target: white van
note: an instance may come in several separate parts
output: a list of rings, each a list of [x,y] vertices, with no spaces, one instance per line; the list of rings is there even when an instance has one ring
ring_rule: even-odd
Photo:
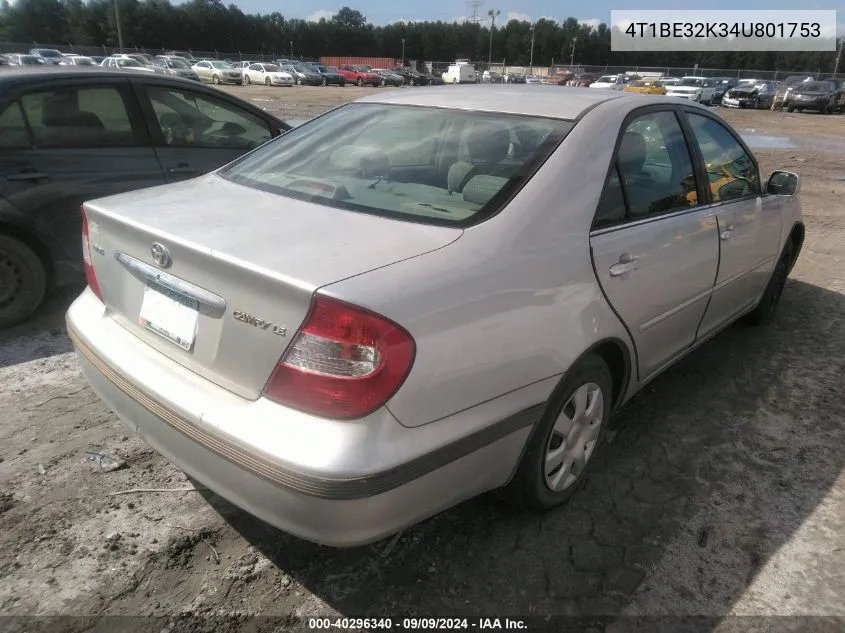
[[[443,73],[442,78],[445,84],[476,83],[476,73],[474,68],[472,65],[464,63],[460,63],[458,64],[450,65],[445,73]]]

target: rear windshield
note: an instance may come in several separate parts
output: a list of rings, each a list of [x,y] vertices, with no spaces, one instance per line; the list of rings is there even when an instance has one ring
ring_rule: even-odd
[[[229,63],[220,61],[214,61],[210,62],[211,66],[216,69],[231,69],[232,67]]]
[[[134,59],[120,58],[116,60],[117,65],[121,67],[142,67],[142,64]]]
[[[496,212],[571,130],[573,122],[545,118],[407,106],[372,104],[349,104],[304,124],[225,168],[219,175],[240,184],[292,198],[308,200],[329,206],[419,222],[448,225],[464,225],[477,222]]]
[[[279,66],[271,64],[264,64],[264,68],[266,72],[279,72],[282,70]]]
[[[602,76],[595,82],[598,83],[616,83],[618,77],[614,76]]]
[[[696,78],[684,78],[679,81],[677,85],[682,86],[703,86],[703,80]]]
[[[806,82],[799,86],[796,90],[796,92],[801,93],[825,93],[831,91],[831,85],[821,82],[817,82],[809,81],[811,82]]]

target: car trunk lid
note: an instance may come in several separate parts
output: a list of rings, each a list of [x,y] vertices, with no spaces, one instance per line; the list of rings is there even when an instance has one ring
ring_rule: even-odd
[[[256,398],[309,310],[312,295],[317,288],[449,245],[463,233],[460,229],[422,225],[323,206],[242,186],[212,174],[193,180],[105,198],[86,203],[92,259],[109,317],[173,360],[243,397]],[[153,244],[158,254],[165,248],[169,257],[156,261]]]

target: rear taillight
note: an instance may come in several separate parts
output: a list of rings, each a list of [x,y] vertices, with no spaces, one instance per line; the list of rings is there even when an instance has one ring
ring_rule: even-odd
[[[84,207],[81,208],[82,224],[82,244],[83,258],[86,280],[93,293],[102,301],[103,297],[102,293],[93,265],[91,255],[91,248],[89,234],[89,227],[86,213]]]
[[[364,309],[329,298],[315,296],[308,316],[265,387],[264,396],[281,404],[323,417],[335,419],[351,419],[365,416],[385,404],[401,385],[411,369],[415,353],[415,344],[410,334],[394,322]]]

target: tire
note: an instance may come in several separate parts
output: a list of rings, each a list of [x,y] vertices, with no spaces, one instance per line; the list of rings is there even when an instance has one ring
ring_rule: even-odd
[[[296,80],[296,84],[297,86],[301,86],[302,85],[302,81],[301,78],[297,78]]]
[[[346,84],[345,82],[340,82],[339,85],[339,87],[344,88]]]
[[[791,240],[785,247],[781,257],[778,261],[757,307],[745,317],[745,321],[751,325],[760,326],[770,322],[773,317],[782,295],[783,288],[787,279],[792,261],[793,251]]]
[[[323,76],[321,83],[322,86],[327,86],[327,79],[324,77]]]
[[[272,82],[270,78],[268,76],[265,80],[265,85],[267,86],[271,86],[272,84]]]
[[[380,87],[384,87],[386,86],[386,82],[383,78],[382,81],[380,83]]]
[[[522,507],[533,510],[542,511],[564,504],[582,484],[590,463],[601,446],[612,406],[612,377],[606,364],[600,357],[590,354],[579,362],[567,375],[557,388],[544,415],[529,439],[524,454],[513,479],[504,491],[505,495]],[[566,420],[575,416],[582,417],[581,432],[570,438],[576,447],[575,455],[585,456],[579,468],[574,468],[575,462],[564,472],[564,463],[547,474],[546,463],[550,451],[558,450],[565,451],[567,443],[560,431],[565,429]],[[579,407],[573,402],[577,399],[585,402],[586,407]],[[559,488],[555,490],[550,486],[559,479]],[[595,417],[588,415],[592,407],[599,409],[592,412]],[[564,451],[560,459],[567,459]],[[579,414],[579,408],[587,409]],[[570,425],[569,434],[575,428]]]
[[[244,85],[249,85],[252,83],[248,74],[245,74],[243,78],[243,81]]]
[[[364,83],[362,78],[358,78],[356,82],[356,84],[358,87],[362,87]]]
[[[414,78],[412,76],[409,81],[409,85],[413,87],[414,86],[416,86],[416,82]]]
[[[23,321],[37,309],[43,300],[47,286],[47,275],[44,265],[38,255],[26,244],[10,236],[0,235],[0,330],[10,327]]]
[[[219,85],[220,83],[219,77],[215,74],[214,74],[212,78],[212,83],[216,85]]]
[[[795,106],[789,105],[787,107],[787,112],[791,113],[794,112],[795,108],[793,107]]]

